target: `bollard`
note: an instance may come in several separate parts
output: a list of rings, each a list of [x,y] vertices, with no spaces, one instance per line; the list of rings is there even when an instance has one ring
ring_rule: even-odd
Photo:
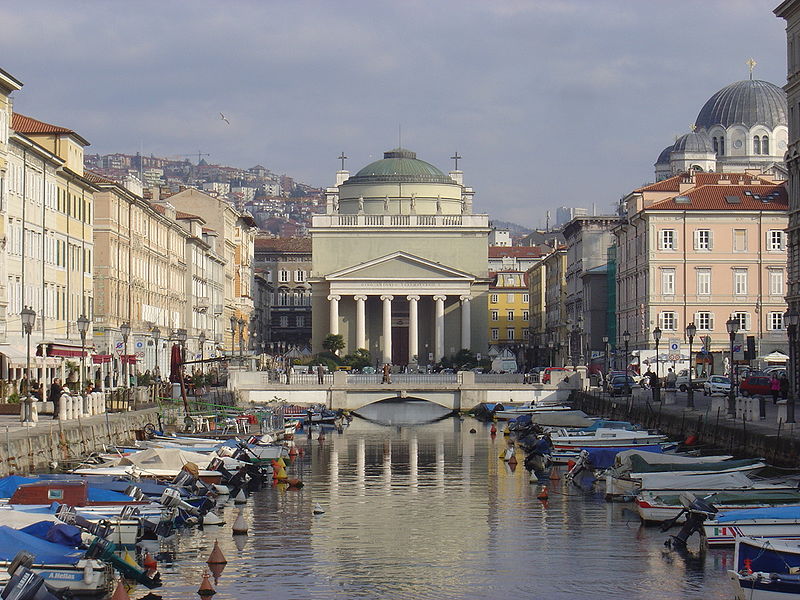
[[[59,410],[58,419],[63,421],[67,419],[67,407],[66,405],[68,397],[68,394],[64,394],[62,393],[59,400]]]
[[[38,403],[34,401],[34,402],[31,403],[31,421],[34,423],[38,423],[39,419],[38,412]]]
[[[788,404],[788,400],[782,399],[777,402],[778,411],[777,414],[777,420],[778,424],[787,422]]]

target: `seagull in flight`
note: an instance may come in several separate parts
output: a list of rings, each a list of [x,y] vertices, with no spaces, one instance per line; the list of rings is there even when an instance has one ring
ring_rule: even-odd
[[[219,114],[222,121],[223,120],[226,124],[230,125],[230,123],[229,121],[224,114],[220,112]]]

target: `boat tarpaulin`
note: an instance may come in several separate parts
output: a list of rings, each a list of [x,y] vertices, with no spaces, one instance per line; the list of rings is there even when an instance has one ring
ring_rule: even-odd
[[[701,459],[693,463],[667,461],[649,462],[649,458],[641,454],[630,455],[630,470],[631,474],[659,472],[721,472],[742,469],[762,467],[767,466],[759,459],[730,460],[719,462],[705,462]]]
[[[21,484],[31,483],[39,480],[36,478],[30,478],[17,475],[10,475],[0,479],[0,498],[10,498]]]
[[[132,497],[120,492],[102,488],[98,488],[90,486],[88,489],[87,498],[89,502],[132,502],[133,498]]]
[[[652,465],[660,463],[685,464],[697,464],[707,462],[719,462],[723,460],[728,460],[732,456],[702,457],[681,456],[673,454],[663,454],[659,455],[651,453],[642,453],[637,449],[623,451],[619,453],[614,467],[617,474],[625,474],[631,471],[631,458],[642,454],[646,455],[646,462]]]
[[[717,507],[727,504],[740,505],[752,505],[756,507],[763,507],[767,505],[791,504],[800,505],[800,491],[792,490],[748,489],[750,490],[735,490],[719,491],[711,493],[703,498],[708,502]],[[659,504],[670,506],[682,506],[680,494],[660,494],[657,496]]]
[[[119,465],[133,465],[145,471],[149,469],[181,470],[184,465],[190,462],[196,464],[200,469],[205,469],[214,457],[207,454],[202,454],[176,449],[169,449],[152,448],[136,452],[119,460]]]
[[[77,564],[83,557],[86,551],[40,539],[34,536],[11,528],[7,526],[0,526],[0,560],[7,561],[12,561],[18,552],[23,549],[34,555],[34,564]]]
[[[724,523],[743,520],[765,520],[770,519],[793,520],[800,520],[800,507],[796,506],[777,506],[772,507],[753,509],[737,510],[724,512],[717,515],[716,520],[719,523]]]
[[[71,547],[80,546],[82,542],[81,537],[81,530],[74,526],[65,523],[43,520],[20,529],[19,531],[32,535],[40,539],[48,541],[53,543]]]
[[[729,473],[690,474],[678,473],[641,473],[641,490],[712,490],[735,489],[749,489],[753,487],[753,481],[742,472],[733,472]]]
[[[593,448],[584,448],[589,454],[589,464],[595,469],[606,469],[614,465],[617,453],[632,449],[631,447],[595,447]],[[643,452],[662,453],[663,451],[660,445],[648,445],[646,446],[637,446],[636,449]]]

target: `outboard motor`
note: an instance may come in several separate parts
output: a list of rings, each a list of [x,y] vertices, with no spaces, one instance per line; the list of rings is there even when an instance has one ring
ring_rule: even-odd
[[[95,523],[77,514],[76,508],[66,505],[60,505],[56,511],[55,516],[66,524],[71,525],[91,534],[105,539],[113,532],[113,526],[105,520],[101,520]]]
[[[132,485],[124,489],[124,494],[128,495],[138,502],[148,501],[149,499],[147,497],[139,487]]]
[[[664,522],[661,527],[661,531],[666,531],[675,524],[682,514],[686,513],[686,519],[684,524],[676,536],[671,536],[664,544],[669,547],[673,546],[678,549],[685,549],[687,540],[694,532],[703,532],[703,523],[708,519],[713,518],[718,511],[718,509],[704,499],[700,499],[690,493],[681,493],[680,500],[684,507],[678,515],[672,519]]]
[[[28,552],[23,550],[16,555],[7,570],[11,577],[0,595],[3,600],[58,600],[58,597],[51,593],[42,577],[30,570],[34,560],[34,556]]]
[[[150,589],[161,586],[161,578],[158,572],[149,572],[136,565],[136,566],[116,555],[117,548],[115,545],[101,538],[96,537],[89,547],[86,553],[86,558],[95,558],[108,563],[126,578],[141,583]]]

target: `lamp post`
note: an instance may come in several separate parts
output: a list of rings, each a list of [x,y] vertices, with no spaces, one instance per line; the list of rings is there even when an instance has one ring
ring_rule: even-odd
[[[630,397],[631,391],[628,377],[629,363],[628,358],[629,346],[630,334],[627,328],[622,335],[624,343],[624,353],[625,375],[625,384],[626,394]]]
[[[206,340],[206,335],[205,331],[201,331],[198,337],[198,341],[200,346],[201,360],[200,371],[201,369],[201,374],[204,373],[204,347]]]
[[[81,340],[80,371],[79,383],[81,396],[83,394],[84,386],[84,359],[86,340],[86,336],[89,326],[89,319],[82,313],[77,320],[77,326]]]
[[[231,357],[235,356],[235,335],[238,321],[236,316],[232,315],[230,318],[231,330],[232,334],[231,343]]]
[[[606,334],[602,337],[602,341],[604,346],[604,375],[607,377],[609,370],[609,338]]]
[[[658,348],[662,333],[661,329],[657,326],[652,332],[655,348],[655,384],[652,391],[653,399],[654,402],[660,402],[660,386],[659,363]]]
[[[179,372],[181,395],[184,401],[184,407],[187,415],[189,414],[188,401],[186,391],[186,387],[184,374],[185,352],[185,344],[187,337],[187,329],[179,328],[176,329],[174,337],[179,342],[180,346],[181,359],[179,368]]]
[[[126,320],[120,327],[120,332],[123,338],[123,366],[124,388],[130,388],[129,365],[129,359],[127,351],[127,345],[128,339],[131,329],[130,325]]]
[[[158,347],[160,336],[160,330],[156,325],[151,330],[151,335],[154,341],[154,366],[153,368],[154,380],[157,373],[160,377],[160,370],[158,358]]]
[[[243,359],[243,355],[244,339],[243,335],[244,329],[245,321],[241,316],[238,320],[239,332],[239,351],[240,359]]]
[[[735,336],[739,328],[739,320],[731,318],[726,323],[726,328],[729,334],[730,348],[730,371],[729,375],[731,384],[728,399],[728,416],[734,418],[736,415],[736,409],[735,405],[736,401],[736,392],[734,386],[734,380],[733,376],[734,372],[734,346]]]
[[[797,366],[798,356],[797,340],[798,336],[798,324],[800,324],[800,315],[795,307],[793,306],[785,313],[784,318],[787,324],[790,349],[790,355],[789,372],[791,384],[790,393],[787,402],[787,423],[795,423],[795,399],[800,387],[798,384],[798,370]]]
[[[27,336],[26,369],[26,375],[27,385],[22,405],[22,422],[26,424],[33,424],[32,416],[31,385],[30,358],[30,338],[36,319],[36,313],[31,307],[27,306],[20,311],[20,315],[24,334]]]
[[[694,409],[694,398],[693,381],[692,383],[694,365],[692,363],[692,348],[694,336],[696,335],[696,327],[693,322],[687,325],[685,330],[689,345],[689,357],[688,380],[687,403],[687,408]]]
[[[547,365],[551,367],[554,366],[554,343],[551,339],[548,342],[548,353],[549,365]]]

